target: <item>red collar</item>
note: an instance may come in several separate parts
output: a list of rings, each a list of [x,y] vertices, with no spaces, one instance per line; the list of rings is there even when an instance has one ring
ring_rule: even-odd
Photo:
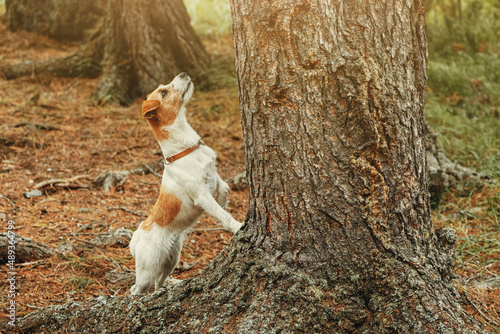
[[[182,151],[173,155],[167,156],[164,161],[164,164],[167,165],[183,157],[184,157],[194,151],[201,145],[205,145],[205,143],[200,139],[198,143],[197,144]]]

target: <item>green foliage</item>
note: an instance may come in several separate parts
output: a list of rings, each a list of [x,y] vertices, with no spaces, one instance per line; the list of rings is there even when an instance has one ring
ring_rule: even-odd
[[[428,69],[428,85],[435,91],[444,96],[448,96],[456,92],[458,95],[468,97],[489,97],[491,101],[484,101],[498,103],[500,96],[500,55],[493,53],[477,53],[473,55],[464,53],[442,58],[436,57],[430,59]]]
[[[426,116],[432,128],[439,133],[438,142],[450,159],[488,175],[499,181],[500,175],[500,2],[496,0],[427,0],[427,33],[429,49],[428,82],[428,91],[425,108]],[[487,280],[497,273],[500,245],[499,219],[500,207],[500,190],[498,184],[461,184],[444,194],[442,204],[433,209],[434,220],[438,227],[443,225],[452,227],[458,232],[457,263],[456,271],[461,275],[478,281]],[[488,295],[483,290],[477,290],[481,299]],[[491,312],[490,316],[498,322],[498,317]]]
[[[234,57],[231,45],[231,35],[232,21],[229,0],[183,0],[191,19],[191,23],[198,35],[202,38],[207,49],[212,56],[212,66],[207,69],[205,73],[199,73],[200,77],[204,78],[201,85],[196,87],[203,91],[212,90],[222,88],[229,88],[236,87],[237,83],[234,62]]]

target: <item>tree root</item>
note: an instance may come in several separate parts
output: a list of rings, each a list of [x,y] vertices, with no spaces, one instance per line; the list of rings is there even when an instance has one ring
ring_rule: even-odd
[[[91,55],[87,55],[82,52],[77,52],[71,55],[63,57],[53,58],[38,60],[23,61],[18,63],[5,65],[0,68],[0,73],[7,79],[14,79],[20,77],[29,75],[33,78],[37,75],[50,75],[58,77],[78,77],[97,78],[101,73],[101,69],[99,63],[95,61]]]
[[[154,293],[141,296],[99,298],[76,303],[72,302],[35,311],[18,320],[16,330],[26,333],[41,331],[66,331],[125,333],[142,332],[195,333],[202,332],[227,333],[259,333],[263,327],[268,332],[337,333],[393,333],[441,332],[452,333],[485,333],[474,320],[470,320],[459,306],[453,302],[446,304],[453,293],[442,287],[439,279],[428,279],[425,267],[420,269],[420,273],[409,264],[396,260],[382,261],[379,271],[374,272],[360,268],[360,272],[353,276],[341,275],[333,268],[326,268],[322,275],[311,275],[298,268],[291,267],[255,248],[250,236],[243,231],[236,235],[228,248],[204,269],[203,273],[174,285],[168,285]],[[131,275],[121,275],[115,279],[122,281],[131,279]],[[380,277],[389,277],[389,285],[386,280],[379,281]],[[359,281],[357,285],[349,281]]]
[[[13,127],[27,127],[33,129],[43,130],[50,131],[59,130],[59,128],[49,125],[37,123],[29,122],[21,122],[14,124]],[[37,93],[37,100],[39,96]]]
[[[463,166],[457,163],[451,162],[449,159],[439,147],[437,143],[437,138],[438,134],[432,131],[428,124],[426,124],[426,131],[425,135],[427,144],[426,148],[427,158],[427,174],[429,191],[431,195],[431,205],[436,206],[439,202],[444,191],[450,188],[455,187],[461,182],[466,181],[487,182],[491,182],[488,176],[477,172],[472,169]]]
[[[33,241],[31,239],[23,237],[15,233],[13,239],[16,241],[15,246],[15,264],[34,261],[45,258],[50,257],[54,253],[53,249],[41,243]],[[8,256],[9,236],[5,233],[0,233],[0,263],[3,264],[7,262]]]

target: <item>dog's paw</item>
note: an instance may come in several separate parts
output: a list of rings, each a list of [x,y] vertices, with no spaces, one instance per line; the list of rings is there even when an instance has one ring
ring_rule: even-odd
[[[244,224],[236,221],[235,219],[231,224],[230,226],[230,230],[235,234],[242,228]]]
[[[139,294],[137,287],[137,286],[135,283],[130,289],[130,293],[131,295],[135,295]]]

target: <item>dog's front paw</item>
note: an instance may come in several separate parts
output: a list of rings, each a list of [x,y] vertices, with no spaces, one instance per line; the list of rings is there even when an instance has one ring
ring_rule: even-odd
[[[242,228],[244,224],[236,221],[235,219],[231,224],[230,226],[230,230],[235,234]]]

